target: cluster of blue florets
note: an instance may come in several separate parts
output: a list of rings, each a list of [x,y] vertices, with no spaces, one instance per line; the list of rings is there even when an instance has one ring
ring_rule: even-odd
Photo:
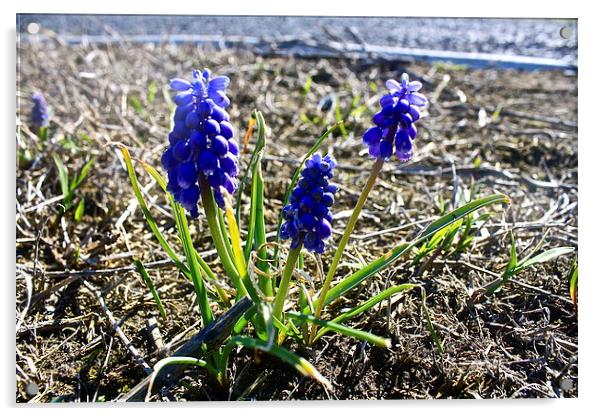
[[[369,129],[363,134],[363,141],[368,147],[369,153],[372,157],[387,160],[395,153],[399,160],[403,162],[410,160],[413,154],[413,141],[417,134],[415,123],[421,117],[420,108],[426,105],[427,101],[426,97],[418,92],[423,85],[418,81],[409,81],[408,75],[404,73],[400,83],[394,80],[387,80],[386,85],[390,92],[380,99],[381,110],[373,116],[373,121],[376,126]]]
[[[33,107],[31,113],[31,126],[34,130],[38,130],[42,127],[48,126],[49,122],[49,114],[47,102],[42,94],[38,92],[32,94]]]
[[[301,178],[291,193],[288,204],[283,209],[284,222],[279,233],[283,239],[292,239],[291,248],[295,248],[302,244],[309,252],[323,253],[325,249],[325,242],[332,233],[332,215],[329,211],[335,200],[334,195],[339,190],[337,186],[329,182],[333,175],[333,170],[336,165],[336,161],[328,155],[323,157],[316,152],[306,163],[301,173]]]
[[[198,217],[198,202],[202,184],[207,184],[214,190],[215,200],[221,208],[225,207],[223,190],[231,195],[237,187],[238,163],[239,147],[233,136],[233,127],[229,121],[229,116],[225,109],[231,103],[224,93],[230,81],[227,76],[218,76],[210,79],[211,74],[209,69],[203,71],[193,70],[193,80],[173,79],[170,84],[171,88],[179,91],[174,100],[177,106],[175,111],[173,129],[169,135],[169,146],[163,154],[161,160],[163,167],[167,170],[169,182],[167,187],[177,201],[194,217]]]

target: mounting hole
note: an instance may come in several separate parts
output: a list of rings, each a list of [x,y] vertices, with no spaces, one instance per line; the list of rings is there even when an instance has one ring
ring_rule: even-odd
[[[572,35],[572,30],[570,27],[566,26],[565,26],[560,29],[560,36],[564,39],[570,39]]]
[[[32,22],[27,25],[27,31],[28,33],[33,35],[38,33],[40,29],[40,25],[38,23]]]
[[[39,392],[39,388],[37,384],[33,382],[29,382],[31,383],[27,383],[25,387],[26,394],[30,396],[34,396],[38,394]]]

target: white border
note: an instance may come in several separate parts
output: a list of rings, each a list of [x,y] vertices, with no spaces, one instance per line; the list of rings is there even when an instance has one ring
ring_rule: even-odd
[[[3,274],[4,289],[5,335],[2,344],[2,404],[11,410],[35,415],[49,411],[67,415],[80,413],[101,414],[107,411],[107,407],[91,407],[23,408],[14,406],[14,244],[14,170],[14,101],[12,93],[15,89],[15,13],[192,14],[236,15],[255,14],[286,15],[481,17],[512,17],[579,18],[579,124],[580,218],[579,231],[580,253],[580,325],[579,398],[571,400],[458,401],[350,402],[325,402],[185,405],[176,407],[111,406],[110,412],[139,412],[149,416],[167,412],[237,414],[280,414],[283,410],[297,414],[320,411],[340,411],[347,415],[371,412],[436,414],[503,414],[528,411],[545,414],[577,414],[596,405],[601,376],[600,341],[600,299],[602,274],[596,257],[600,257],[598,231],[600,173],[596,168],[600,166],[602,136],[597,121],[600,117],[600,45],[602,21],[595,7],[583,3],[549,0],[542,2],[527,2],[523,0],[507,0],[503,2],[463,1],[458,0],[392,1],[307,0],[292,2],[260,0],[250,1],[241,0],[214,2],[199,0],[105,0],[101,1],[37,0],[3,1],[2,23],[4,31],[2,75],[4,96],[1,105],[7,151],[2,152],[5,170],[1,176],[4,182],[2,188],[9,196],[2,205],[3,229],[9,230],[3,240],[4,269],[7,273]],[[494,7],[485,7],[483,3],[490,3]]]

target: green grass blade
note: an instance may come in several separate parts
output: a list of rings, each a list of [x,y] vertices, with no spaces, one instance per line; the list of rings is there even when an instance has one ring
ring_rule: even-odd
[[[574,261],[573,261],[569,275],[569,293],[575,307],[577,309],[578,299],[578,262],[576,257]]]
[[[513,232],[511,230],[510,234],[511,238],[511,244],[510,259],[506,270],[507,274],[512,274],[514,271],[517,265],[518,260],[517,259],[517,253],[516,244]]]
[[[76,178],[71,185],[71,189],[69,190],[73,191],[82,184],[85,179],[88,175],[93,167],[95,160],[96,159],[92,158],[84,164]]]
[[[178,204],[174,215],[179,226],[180,237],[190,271],[196,294],[204,326],[207,326],[213,319],[213,317],[206,291],[203,281],[199,264],[195,255],[196,251],[194,248],[190,234],[184,209]]]
[[[191,365],[198,366],[209,369],[211,373],[212,368],[206,361],[192,357],[168,357],[161,360],[153,367],[153,372],[149,384],[147,394],[145,400],[147,403],[150,399],[153,388],[154,383],[157,377],[162,370],[166,367],[172,365]]]
[[[229,303],[229,297],[221,285],[217,280],[217,276],[215,274],[196,250],[195,253],[198,262],[203,272],[207,278],[213,282],[213,286],[216,290],[221,300],[226,303]],[[172,195],[167,190],[167,184],[164,179],[157,170],[144,162],[141,162],[144,168],[150,176],[154,178],[164,192],[165,192],[172,209],[174,216],[178,208]],[[190,271],[184,265],[185,269],[184,274],[191,280]]]
[[[422,307],[424,312],[424,316],[427,323],[428,328],[432,338],[435,343],[439,354],[443,354],[444,351],[442,343],[435,329],[431,319],[429,310],[426,304],[426,292],[423,287],[421,289]]]
[[[468,203],[443,216],[432,223],[421,232],[419,239],[427,238],[442,229],[454,222],[479,209],[492,204],[499,203],[510,203],[510,200],[508,196],[501,194],[496,194],[488,197],[482,198]]]
[[[314,379],[330,389],[331,389],[331,385],[329,381],[319,373],[317,369],[306,360],[298,356],[285,348],[275,345],[270,346],[265,342],[252,338],[241,336],[236,336],[231,339],[230,343],[247,348],[260,350],[271,354],[292,366],[303,375]]]
[[[61,188],[61,192],[63,197],[63,206],[66,211],[70,206],[70,200],[69,202],[68,197],[70,190],[70,183],[68,174],[68,170],[62,161],[57,154],[53,154],[53,157],[56,168],[57,168],[58,176]]]
[[[85,209],[85,201],[82,197],[82,199],[80,199],[76,207],[74,214],[74,219],[76,223],[79,223],[83,217]]]
[[[401,284],[388,288],[360,305],[346,312],[339,315],[330,321],[332,323],[342,323],[353,318],[372,308],[383,301],[400,292],[410,290],[418,286],[415,284]],[[326,328],[319,331],[316,338],[316,340],[331,330]],[[305,309],[301,304],[301,310]]]
[[[151,293],[153,298],[162,317],[166,319],[167,315],[155,286],[146,269],[143,264],[139,259],[135,259],[134,262],[136,268]]]
[[[136,198],[148,225],[157,240],[166,253],[182,272],[186,274],[190,277],[190,271],[180,260],[178,256],[169,244],[159,229],[156,222],[147,205],[138,184],[138,181],[136,175],[129,152],[125,146],[121,148],[130,181]],[[157,177],[153,176],[160,184],[165,181],[157,173]],[[171,206],[174,208],[174,216],[176,211],[175,204]],[[144,168],[148,168],[146,164]]]
[[[333,287],[327,292],[324,305],[329,303],[351,290],[370,277],[387,267],[403,255],[407,253],[413,247],[434,235],[438,232],[456,221],[460,220],[475,211],[486,206],[498,203],[508,203],[509,199],[506,195],[499,194],[473,201],[436,220],[424,229],[417,238],[410,243],[403,243],[397,246],[387,253],[351,275]]]
[[[517,266],[515,270],[518,272],[528,267],[536,264],[540,264],[554,259],[560,256],[572,253],[575,249],[572,247],[559,247],[550,249],[531,258],[525,261],[521,261]]]
[[[390,340],[370,333],[368,332],[356,329],[337,323],[330,321],[326,321],[321,319],[317,319],[310,315],[306,315],[295,312],[287,312],[285,317],[302,322],[309,322],[307,323],[318,325],[325,329],[326,329],[367,342],[373,345],[384,348],[390,348],[391,344]]]

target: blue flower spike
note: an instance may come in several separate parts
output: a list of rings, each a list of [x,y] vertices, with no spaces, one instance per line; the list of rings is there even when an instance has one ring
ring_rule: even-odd
[[[286,240],[291,239],[291,248],[295,250],[301,243],[309,252],[323,253],[325,249],[325,241],[332,235],[332,215],[329,208],[333,205],[335,195],[339,188],[330,182],[334,175],[333,170],[336,166],[336,162],[329,154],[323,157],[318,153],[316,153],[306,161],[305,167],[301,172],[301,177],[296,186],[292,191],[288,203],[283,210],[284,221],[280,231],[281,237]]]
[[[218,76],[211,78],[211,72],[207,69],[202,71],[194,69],[191,81],[177,78],[170,81],[170,87],[178,92],[174,99],[176,106],[173,129],[169,135],[169,146],[164,152],[161,159],[163,167],[168,173],[168,189],[193,218],[198,216],[198,205],[202,184],[208,184],[213,190],[216,202],[223,210],[225,207],[223,191],[231,195],[237,187],[238,163],[238,144],[234,138],[233,128],[229,121],[229,116],[226,109],[231,103],[225,93],[230,81],[227,76]],[[199,179],[200,175],[204,175],[206,182]]]
[[[369,153],[373,158],[387,160],[391,158],[394,153],[401,162],[408,162],[413,157],[413,143],[417,133],[415,124],[421,117],[421,108],[427,105],[427,98],[418,92],[423,85],[418,81],[410,81],[408,76],[405,72],[401,78],[401,82],[390,79],[385,83],[390,92],[380,99],[381,110],[374,115],[373,120],[375,126],[367,130],[363,136],[363,141],[367,145]]]
[[[49,122],[49,114],[47,102],[42,94],[38,92],[34,92],[32,96],[33,105],[31,115],[31,127],[36,131],[43,127],[48,126]]]

